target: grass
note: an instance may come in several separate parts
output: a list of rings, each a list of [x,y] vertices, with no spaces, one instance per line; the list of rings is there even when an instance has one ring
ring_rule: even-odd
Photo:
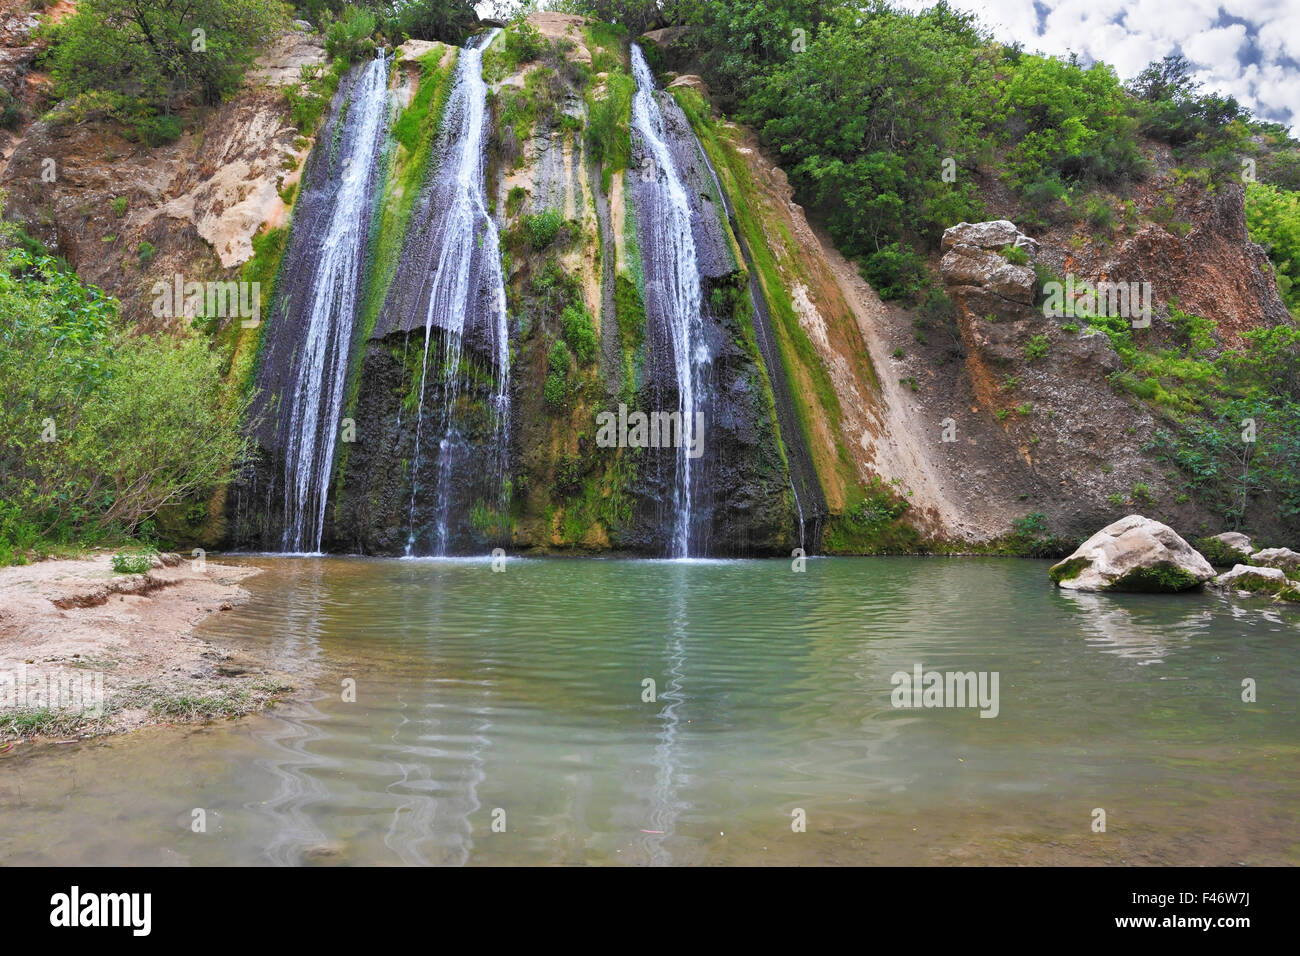
[[[153,548],[146,548],[135,552],[121,552],[113,555],[111,559],[112,567],[115,573],[132,574],[143,574],[151,570],[156,552]]]

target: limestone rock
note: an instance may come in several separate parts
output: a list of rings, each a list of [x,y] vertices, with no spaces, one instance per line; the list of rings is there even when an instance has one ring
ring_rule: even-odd
[[[1113,523],[1088,539],[1070,556],[1050,569],[1052,580],[1060,587],[1074,590],[1095,591],[1176,592],[1193,588],[1213,578],[1214,571],[1210,564],[1177,533],[1162,523],[1134,514]]]
[[[1006,219],[977,223],[960,223],[947,229],[942,237],[941,250],[945,252],[956,246],[963,245],[986,250],[996,250],[1008,246],[1014,246],[1022,235],[1014,223]]]
[[[997,252],[985,250],[972,245],[961,244],[953,247],[944,255],[941,264],[941,272],[948,285],[983,288],[1005,299],[1025,305],[1032,305],[1034,300],[1035,274],[1031,268],[1010,263]]]
[[[1300,576],[1300,554],[1288,548],[1273,548],[1256,551],[1250,559],[1257,564],[1270,568],[1277,569],[1290,576]]]
[[[1279,569],[1268,567],[1259,567],[1237,564],[1229,571],[1219,575],[1211,582],[1215,587],[1232,588],[1251,591],[1262,590],[1274,590],[1286,585],[1288,577]]]
[[[1221,542],[1227,548],[1241,553],[1243,558],[1249,558],[1254,550],[1251,540],[1248,536],[1239,532],[1226,532],[1213,536],[1212,540]]]

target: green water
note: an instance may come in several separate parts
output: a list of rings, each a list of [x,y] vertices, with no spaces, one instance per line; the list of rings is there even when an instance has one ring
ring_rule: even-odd
[[[511,561],[498,574],[487,561],[409,561],[242,558],[267,570],[246,582],[253,600],[202,624],[205,638],[243,652],[270,652],[299,670],[297,698],[262,716],[199,728],[160,728],[73,745],[26,746],[0,759],[0,861],[8,863],[244,864],[1147,863],[1296,863],[1300,858],[1299,609],[1208,594],[1104,597],[1058,592],[1047,583],[1046,563],[995,559],[817,559],[795,574],[788,562]],[[892,673],[925,670],[999,673],[998,716],[989,720],[970,708],[899,709],[891,705]],[[1257,681],[1257,703],[1241,702],[1242,679]],[[207,833],[190,830],[195,808],[206,811]],[[1092,832],[1094,808],[1106,810],[1106,833]],[[356,703],[340,699],[347,679],[356,680]],[[806,832],[791,830],[796,808],[806,814]],[[643,701],[645,679],[655,681],[656,700]],[[504,811],[504,833],[492,830],[497,809]]]

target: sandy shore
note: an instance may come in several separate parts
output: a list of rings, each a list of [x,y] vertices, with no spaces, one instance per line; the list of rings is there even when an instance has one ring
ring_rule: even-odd
[[[77,560],[58,560],[0,569],[0,748],[17,739],[36,737],[67,739],[128,730],[141,726],[235,716],[256,710],[285,695],[290,689],[281,676],[268,674],[267,663],[212,644],[194,635],[196,623],[246,601],[250,595],[239,583],[260,570],[208,562],[202,567],[173,555],[156,558],[152,570],[144,574],[115,574],[108,553]]]

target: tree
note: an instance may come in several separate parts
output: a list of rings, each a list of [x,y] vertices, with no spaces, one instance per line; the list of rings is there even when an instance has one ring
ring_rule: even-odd
[[[82,0],[71,17],[52,28],[51,72],[59,93],[67,98],[99,91],[113,95],[117,104],[136,101],[165,112],[182,96],[197,95],[204,103],[215,104],[236,90],[261,44],[287,21],[287,9],[277,0]]]

